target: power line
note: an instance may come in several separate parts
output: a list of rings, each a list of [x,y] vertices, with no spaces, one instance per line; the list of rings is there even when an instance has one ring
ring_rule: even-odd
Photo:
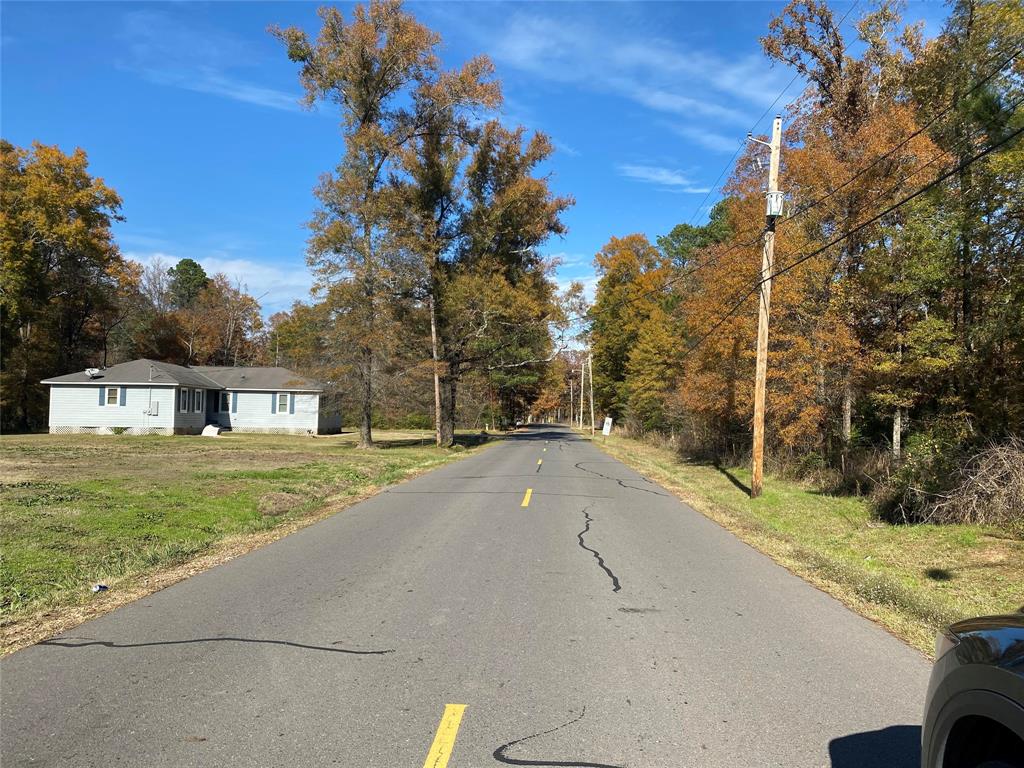
[[[936,123],[940,117],[944,115],[952,109],[957,101],[953,99],[927,122],[885,153],[877,157],[871,162],[841,184],[820,197],[805,205],[798,207],[795,212],[782,219],[779,223],[783,223],[805,213],[831,197],[847,186],[855,181],[872,168],[905,146],[912,140],[923,133]],[[1008,56],[999,66],[965,92],[961,98],[971,94],[1001,72],[1015,58],[1024,51],[1023,46]]]
[[[764,232],[764,228],[760,228],[755,239],[733,244],[724,251],[710,256],[694,267],[670,279],[663,284],[640,295],[622,300],[608,307],[567,318],[565,322],[571,324],[636,302],[663,291],[680,280],[689,276],[739,248],[752,246]],[[796,219],[832,197],[880,162],[908,144],[912,139],[921,134],[933,125],[955,105],[952,100],[930,120],[884,154],[877,157],[834,189],[782,219],[777,223],[782,224]],[[1024,52],[1024,47],[1020,47],[1004,59],[996,68],[966,91],[965,95],[971,94],[1001,72],[1014,58]],[[929,161],[902,178],[898,183],[887,190],[886,194],[893,191],[906,181],[919,173],[940,158],[945,153],[939,152]],[[769,107],[762,115],[758,122],[773,108]],[[804,244],[809,243],[809,237]]]
[[[940,149],[924,163],[915,167],[905,174],[897,181],[875,197],[876,201],[884,199],[889,195],[902,187],[904,183],[916,176],[939,160],[943,159],[947,154],[947,150]],[[968,135],[957,140],[954,148],[962,150],[968,149],[975,150],[973,143],[974,136]],[[1006,108],[1008,112],[1014,112],[1024,101],[1024,95]],[[812,237],[805,235],[803,242],[797,250],[801,250],[812,242]]]
[[[801,256],[786,266],[773,272],[765,278],[759,278],[751,288],[705,333],[695,342],[687,347],[683,354],[684,359],[707,339],[753,295],[757,292],[762,282],[784,275],[808,260],[822,253],[836,244],[858,232],[918,197],[1024,133],[1024,125],[1004,137],[1000,140],[959,163],[919,189],[813,251]]]
[[[821,253],[841,241],[869,226],[905,204],[913,200],[975,162],[981,159],[1024,133],[1024,125],[1008,134],[994,144],[987,147],[948,170],[918,190],[892,205],[821,247],[809,253],[804,255],[785,267],[772,273],[768,279],[787,273],[800,264]]]
[[[735,152],[720,173],[706,194],[689,219],[688,223],[693,226],[696,219],[726,173],[733,165],[745,145],[745,141],[740,141]],[[755,121],[748,133],[752,134],[760,123],[776,106],[793,85],[800,78],[801,74],[798,70],[774,100]],[[840,29],[848,17],[859,4],[860,0],[854,0],[851,6],[841,18],[835,28]],[[842,54],[846,52],[850,44],[849,42],[843,47]]]

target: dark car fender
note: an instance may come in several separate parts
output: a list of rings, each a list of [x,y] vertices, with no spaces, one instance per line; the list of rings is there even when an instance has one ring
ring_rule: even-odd
[[[1024,707],[1015,702],[1024,701],[1024,680],[1003,671],[980,665],[969,665],[951,671],[930,697],[934,705],[928,708],[928,718],[923,732],[928,735],[928,743],[922,744],[922,768],[943,768],[943,760],[949,737],[955,725],[964,717],[981,716],[1000,724],[1024,739]],[[944,700],[940,707],[933,706]]]

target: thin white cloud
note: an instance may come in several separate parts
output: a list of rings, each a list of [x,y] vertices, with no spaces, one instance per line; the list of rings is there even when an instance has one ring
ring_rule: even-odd
[[[581,153],[572,146],[558,139],[552,138],[552,143],[557,151],[560,153],[570,157],[578,157]]]
[[[617,29],[613,35],[577,15],[559,19],[555,9],[550,16],[530,10],[503,15],[504,25],[496,26],[490,14],[486,22],[460,12],[461,18],[451,19],[477,38],[499,63],[522,71],[542,81],[571,84],[599,91],[615,93],[651,110],[677,115],[693,115],[745,128],[772,101],[788,80],[786,72],[769,67],[762,56],[724,57],[714,52],[651,36],[630,38],[627,30]]]
[[[218,254],[204,257],[192,257],[201,265],[208,275],[223,274],[232,282],[239,282],[247,292],[258,300],[265,316],[289,308],[296,300],[308,300],[313,279],[306,267],[260,262],[227,254]],[[167,264],[169,268],[185,257],[164,251],[152,251],[146,252],[126,251],[123,256],[147,266],[157,259]]]
[[[238,38],[220,31],[186,24],[165,11],[143,10],[125,14],[120,35],[128,55],[119,65],[156,84],[213,95],[272,109],[295,111],[301,109],[298,94],[258,84],[238,74],[239,70],[253,67],[260,61],[249,44]]]
[[[139,70],[145,77],[155,83],[227,98],[259,106],[288,111],[299,111],[301,107],[297,97],[293,94],[235,79],[209,67],[198,67],[193,71]]]
[[[709,150],[725,154],[733,154],[739,145],[739,141],[736,137],[732,137],[701,128],[688,125],[669,125],[671,130],[696,144]]]
[[[583,296],[588,304],[592,304],[595,298],[598,279],[594,274],[582,277],[570,278],[560,278],[556,280],[556,284],[558,291],[563,293],[570,288],[573,283],[578,283],[582,284],[583,290]]]
[[[742,124],[749,119],[743,112],[714,103],[696,99],[680,94],[662,90],[630,85],[632,98],[639,103],[654,110],[687,116],[697,115],[738,124]]]
[[[545,254],[545,257],[552,260],[557,260],[559,269],[569,268],[584,265],[589,265],[593,259],[593,255],[561,251],[559,252]]]
[[[677,170],[656,166],[628,164],[622,164],[618,166],[619,172],[625,177],[657,185],[664,188],[684,193],[702,194],[707,193],[708,189],[695,186],[691,180],[683,173]]]

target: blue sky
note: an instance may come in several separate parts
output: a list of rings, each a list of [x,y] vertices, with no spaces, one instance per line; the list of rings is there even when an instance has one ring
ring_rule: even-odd
[[[304,263],[305,224],[315,205],[311,190],[320,174],[334,167],[342,150],[337,115],[328,107],[302,110],[296,68],[266,31],[268,24],[299,25],[316,34],[316,2],[133,3],[3,2],[0,122],[3,137],[23,147],[35,139],[70,150],[77,146],[88,151],[92,171],[123,195],[125,221],[115,228],[123,253],[137,260],[192,258],[246,284],[268,314],[307,297],[311,279]],[[562,257],[558,280],[582,279],[592,286],[592,257],[611,236],[642,232],[653,239],[681,221],[702,221],[700,206],[724,168],[748,130],[766,131],[771,116],[754,123],[792,79],[792,71],[768,65],[757,42],[782,2],[510,3],[410,3],[407,8],[444,37],[443,59],[450,67],[479,52],[492,56],[505,91],[504,119],[550,134],[558,150],[547,166],[557,193],[573,195],[578,203],[566,216],[570,234],[550,242],[545,252]],[[925,19],[928,34],[937,32],[947,9],[936,2],[909,4],[906,20]],[[832,7],[842,16],[852,3],[835,2]],[[788,91],[783,103],[796,96],[799,83]]]

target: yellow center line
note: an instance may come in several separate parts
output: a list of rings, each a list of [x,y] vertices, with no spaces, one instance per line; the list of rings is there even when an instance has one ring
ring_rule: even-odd
[[[525,492],[521,505],[521,507],[528,507],[529,505],[532,494],[532,488],[528,488]]]
[[[424,763],[424,768],[446,768],[454,747],[456,737],[466,705],[460,704],[446,704],[445,708],[434,739]]]

